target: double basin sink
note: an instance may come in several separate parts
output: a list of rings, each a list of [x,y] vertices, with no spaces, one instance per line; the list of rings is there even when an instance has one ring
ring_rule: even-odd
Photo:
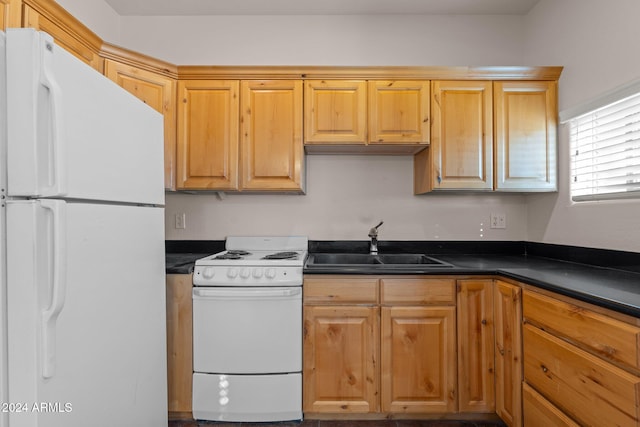
[[[423,254],[368,254],[346,253],[316,253],[309,255],[305,268],[369,268],[377,270],[399,270],[414,269],[418,270],[448,268],[452,267],[451,264]]]

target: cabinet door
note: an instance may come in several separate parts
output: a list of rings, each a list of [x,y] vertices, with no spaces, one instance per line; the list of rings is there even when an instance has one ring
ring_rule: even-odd
[[[192,361],[192,275],[182,274],[167,274],[167,294],[166,301],[167,331],[168,409],[171,418],[190,418],[192,409],[192,376],[193,372]]]
[[[259,81],[242,81],[241,183],[239,187],[243,190],[303,191],[304,185],[303,178],[304,152],[302,138],[302,100],[303,96],[302,81],[297,80]]]
[[[496,128],[496,179],[495,190],[538,191],[557,191],[557,135],[557,82],[494,82],[494,109]]]
[[[493,186],[492,157],[493,149],[492,82],[458,81],[433,81],[432,86],[431,106],[433,122],[432,122],[430,151],[431,173],[430,182],[433,189],[475,189],[491,190]]]
[[[101,73],[103,72],[103,60],[99,55],[100,48],[102,45],[102,40],[57,4],[52,2],[51,7],[54,11],[48,11],[46,15],[25,4],[23,10],[23,22],[24,26],[43,31],[51,35],[56,43]],[[55,13],[55,21],[49,18],[50,13]],[[64,27],[59,24],[64,22]]]
[[[305,85],[304,99],[305,135],[305,144],[321,143],[326,144],[365,144],[367,139],[367,81],[319,80],[306,80]]]
[[[21,12],[22,0],[0,0],[0,30],[4,31],[8,28],[15,28],[21,26]]]
[[[455,412],[457,408],[456,383],[456,362],[455,307],[382,307],[381,389],[382,411],[401,413],[447,413]]]
[[[175,183],[176,129],[176,83],[174,79],[155,73],[107,59],[105,63],[105,75],[109,78],[153,108],[164,116],[164,137],[165,189],[175,189]]]
[[[428,81],[369,81],[368,85],[369,107],[369,144],[429,144],[430,90]]]
[[[522,313],[521,289],[517,286],[501,281],[496,281],[494,296],[495,339],[496,349],[495,357],[496,365],[495,379],[496,383],[496,412],[509,427],[517,427],[522,426],[522,339],[521,323]]]
[[[495,412],[494,365],[493,280],[459,280],[457,285],[458,367],[459,409],[462,412]]]
[[[232,190],[238,190],[239,104],[239,81],[211,80],[186,80],[178,82],[178,110],[177,167],[176,188],[181,189]]]
[[[303,358],[304,398],[303,409],[305,413],[314,412],[345,413],[370,413],[379,411],[378,392],[379,384],[377,368],[379,349],[379,309],[375,307],[359,306],[304,306]]]

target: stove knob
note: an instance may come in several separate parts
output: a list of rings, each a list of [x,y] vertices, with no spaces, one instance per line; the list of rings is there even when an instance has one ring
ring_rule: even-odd
[[[262,268],[255,268],[253,271],[253,277],[257,279],[261,278],[263,274],[263,272]]]
[[[214,269],[210,267],[206,267],[203,271],[202,276],[203,274],[203,278],[208,280],[209,279],[213,278],[215,274],[215,270]]]
[[[238,273],[236,269],[234,268],[229,268],[227,271],[227,276],[232,279],[236,277],[237,277]]]
[[[276,277],[276,270],[273,268],[269,268],[265,270],[265,275],[268,279],[272,279]]]
[[[249,277],[251,274],[250,270],[246,268],[243,268],[240,273],[241,278],[245,279],[249,278]]]

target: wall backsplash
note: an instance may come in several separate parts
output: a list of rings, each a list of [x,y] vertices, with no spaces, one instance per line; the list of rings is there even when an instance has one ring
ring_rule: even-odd
[[[379,230],[381,240],[526,240],[526,203],[523,195],[511,194],[456,194],[413,196],[413,158],[409,156],[307,155],[307,195],[249,194],[226,194],[223,199],[214,194],[166,194],[166,239],[187,240],[221,239],[234,234],[301,234],[315,240],[366,240],[369,228],[382,219],[386,222]],[[507,217],[507,229],[489,229],[489,221],[491,212],[505,213]],[[186,229],[175,229],[175,214],[186,214]]]

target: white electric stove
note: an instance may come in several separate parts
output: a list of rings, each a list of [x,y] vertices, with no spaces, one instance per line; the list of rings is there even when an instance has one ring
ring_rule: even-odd
[[[227,237],[225,251],[197,260],[194,271],[193,308],[193,360],[194,364],[193,387],[193,414],[196,419],[239,422],[264,422],[302,420],[302,273],[307,254],[308,238],[299,236],[283,237]]]

